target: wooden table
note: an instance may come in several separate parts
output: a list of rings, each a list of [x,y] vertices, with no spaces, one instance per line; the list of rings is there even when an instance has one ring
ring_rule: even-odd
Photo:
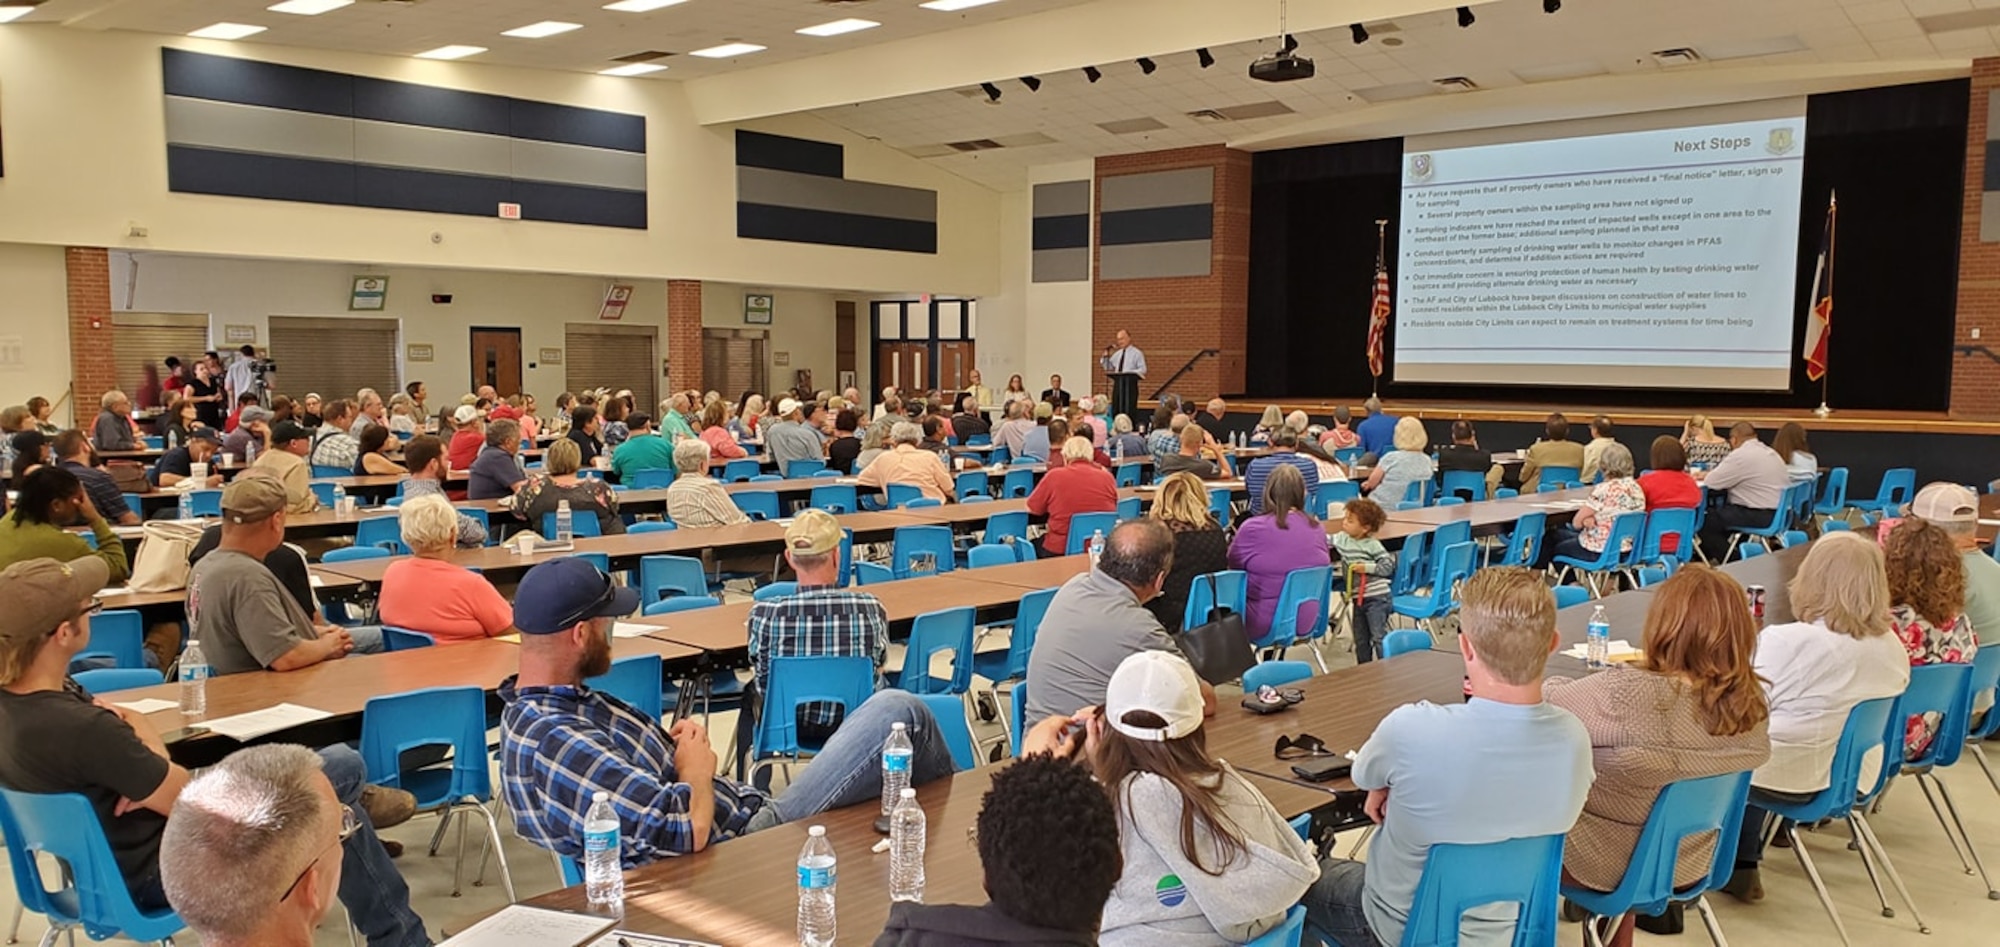
[[[163,592],[135,592],[127,590],[98,596],[105,609],[137,609],[160,606],[184,607],[187,592],[183,589]],[[350,577],[329,571],[320,567],[313,567],[309,573],[314,577],[314,591],[333,594],[345,594],[360,590],[360,582]]]

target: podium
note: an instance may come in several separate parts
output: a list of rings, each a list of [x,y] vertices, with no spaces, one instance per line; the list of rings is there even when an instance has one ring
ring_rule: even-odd
[[[1140,374],[1129,372],[1108,372],[1107,376],[1110,382],[1111,415],[1114,419],[1119,414],[1125,414],[1137,424],[1142,420],[1137,414],[1138,397]]]

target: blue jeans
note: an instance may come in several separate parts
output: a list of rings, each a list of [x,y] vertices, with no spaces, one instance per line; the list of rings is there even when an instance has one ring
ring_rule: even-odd
[[[1307,908],[1307,924],[1316,933],[1322,935],[1333,947],[1381,947],[1379,940],[1369,927],[1364,911],[1365,891],[1365,863],[1346,859],[1330,858],[1322,861],[1320,878],[1311,885],[1301,902]]]
[[[1354,643],[1357,663],[1369,663],[1380,655],[1382,639],[1387,635],[1392,609],[1391,595],[1365,596],[1359,605],[1352,624]]]
[[[926,705],[914,695],[897,689],[878,692],[845,718],[840,727],[785,791],[749,819],[744,834],[811,817],[826,811],[880,798],[882,748],[895,722],[904,723],[913,745],[912,784],[917,785],[955,772],[949,749]]]
[[[332,784],[338,800],[355,811],[360,829],[345,842],[338,895],[356,929],[361,932],[370,947],[422,947],[431,943],[420,917],[412,910],[408,886],[379,840],[365,810],[357,804],[367,781],[366,767],[358,753],[346,745],[336,744],[318,750],[324,773]]]

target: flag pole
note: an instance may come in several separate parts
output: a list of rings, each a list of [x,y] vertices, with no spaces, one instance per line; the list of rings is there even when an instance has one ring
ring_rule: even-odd
[[[1385,248],[1385,238],[1387,219],[1377,219],[1378,235],[1377,272],[1379,273],[1384,270]],[[1371,397],[1379,397],[1379,373],[1371,373]]]
[[[1826,272],[1827,292],[1831,294],[1834,284],[1834,272],[1835,246],[1837,242],[1837,192],[1830,191],[1829,200]],[[1813,413],[1817,418],[1826,419],[1832,412],[1828,400],[1828,393],[1830,382],[1830,344],[1827,370],[1822,372],[1822,401]]]

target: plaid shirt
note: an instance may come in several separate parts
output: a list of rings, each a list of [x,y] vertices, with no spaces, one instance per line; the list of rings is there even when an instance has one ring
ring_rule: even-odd
[[[879,670],[887,655],[888,625],[886,610],[872,594],[823,586],[800,586],[794,595],[755,604],[749,617],[748,634],[756,685],[760,693],[767,693],[772,657],[868,656]],[[800,723],[807,728],[829,731],[838,726],[844,714],[839,704],[813,701],[800,707]]]
[[[502,788],[521,837],[566,857],[582,858],[583,823],[596,791],[607,792],[621,822],[621,866],[630,869],[667,856],[693,853],[695,841],[688,809],[691,787],[676,781],[672,743],[658,723],[619,699],[583,686],[518,687],[511,675],[498,688],[505,705],[502,715]],[[715,810],[710,843],[741,835],[751,817],[770,801],[757,789],[719,777],[714,778]]]

